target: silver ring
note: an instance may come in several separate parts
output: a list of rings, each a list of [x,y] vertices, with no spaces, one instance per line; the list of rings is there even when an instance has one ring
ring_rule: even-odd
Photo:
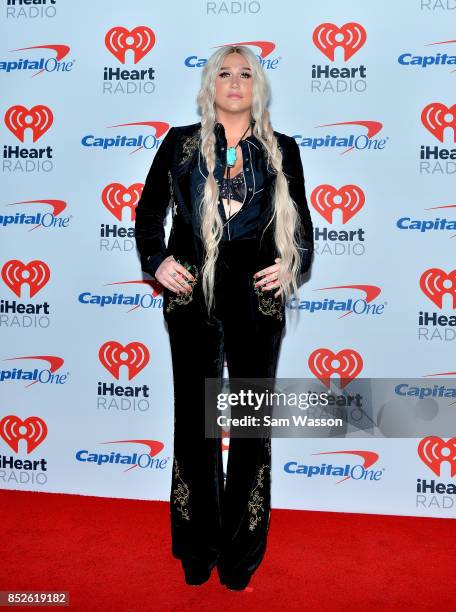
[[[174,278],[177,276],[177,272],[174,272],[170,275]]]

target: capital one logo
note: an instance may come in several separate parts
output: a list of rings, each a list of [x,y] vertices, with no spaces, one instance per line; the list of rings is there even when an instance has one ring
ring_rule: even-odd
[[[344,126],[359,126],[367,129],[367,134],[363,134],[356,137],[352,135],[347,138],[347,144],[352,145],[339,154],[344,155],[355,149],[361,150],[370,149],[383,149],[387,139],[373,139],[383,128],[383,123],[375,120],[359,120],[357,121],[349,121],[318,125],[317,128],[325,127]],[[314,149],[330,146],[342,146],[337,143],[337,139],[329,135],[324,138],[316,138],[310,139],[309,145]]]
[[[339,316],[338,319],[343,318],[353,313],[354,312],[361,313],[366,310],[366,306],[379,296],[381,292],[381,288],[374,285],[342,285],[338,286],[330,286],[314,289],[314,291],[322,291],[336,289],[354,289],[362,292],[365,295],[359,300],[355,300],[352,309]],[[315,306],[313,302],[311,306],[311,311],[316,311],[321,309],[318,307],[322,303],[317,302]],[[361,310],[358,310],[358,301],[363,303]],[[376,308],[376,312],[381,312],[381,304],[380,308]]]
[[[106,286],[125,285],[130,285],[139,284],[143,286],[145,285],[149,287],[151,291],[142,295],[144,297],[140,299],[140,303],[135,305],[127,311],[128,313],[141,307],[142,306],[146,307],[149,303],[144,298],[148,297],[150,302],[163,292],[163,285],[158,281],[154,279],[148,280],[140,279],[142,280],[135,280],[107,283]],[[101,301],[102,307],[104,300],[102,296]]]
[[[120,375],[120,369],[124,364],[127,368],[129,381],[133,378],[148,364],[150,357],[150,353],[147,347],[143,344],[139,342],[131,342],[125,346],[114,340],[105,342],[99,349],[99,359],[103,366],[119,381]]]
[[[127,50],[132,50],[134,57],[134,64],[138,63],[143,57],[149,53],[155,44],[156,39],[153,31],[148,26],[138,26],[130,30],[120,26],[115,26],[108,31],[105,36],[105,44],[108,50],[123,64],[125,63],[126,54]]]
[[[111,183],[104,188],[101,196],[103,204],[109,212],[121,222],[122,220],[123,209],[126,208],[130,209],[130,220],[135,222],[136,214],[136,207],[141,196],[144,185],[143,183],[136,183],[126,187],[119,183]]]
[[[449,462],[451,470],[451,477],[456,476],[456,437],[451,438],[446,441],[437,436],[429,436],[422,439],[418,446],[418,455],[423,462],[428,467],[439,477],[441,473],[441,466],[443,462]]]
[[[331,61],[335,61],[335,51],[337,47],[342,47],[344,54],[344,61],[348,61],[364,44],[367,38],[366,32],[363,26],[355,22],[349,22],[340,27],[340,28],[334,24],[330,23],[323,23],[316,27],[312,36],[315,46]]]
[[[48,49],[56,53],[55,57],[45,62],[45,67],[32,75],[34,77],[46,71],[52,72],[67,67],[71,64],[61,64],[61,62],[68,54],[71,48],[67,45],[59,44],[52,44],[48,45],[44,44],[45,45],[38,45],[10,50],[14,52],[19,51],[42,49]],[[23,61],[22,59],[17,62],[13,61],[7,63],[6,71],[9,72],[22,67]]]
[[[427,270],[421,275],[419,283],[422,291],[438,308],[443,309],[443,298],[446,293],[452,296],[452,307],[456,309],[456,269],[447,274],[444,270],[437,268],[432,268]]]
[[[20,298],[23,284],[29,284],[30,297],[32,297],[42,289],[46,285],[50,278],[50,270],[48,266],[44,261],[38,260],[34,260],[26,264],[18,260],[10,260],[5,263],[1,270],[1,275],[2,279],[15,295]]]
[[[19,452],[19,440],[26,440],[27,454],[30,454],[38,446],[43,442],[47,435],[48,429],[45,421],[37,416],[32,416],[23,420],[14,415],[8,415],[0,420],[0,436],[16,454]]]
[[[276,70],[281,59],[281,57],[271,57],[272,52],[276,49],[276,45],[274,42],[267,40],[244,40],[242,41],[232,41],[219,45],[215,45],[211,47],[212,49],[239,45],[254,47],[253,51],[262,67],[265,69],[269,69]],[[207,63],[207,59],[193,55],[189,55],[184,61],[185,66],[192,68],[201,68]]]
[[[29,109],[21,105],[14,105],[7,110],[4,117],[5,125],[21,142],[25,142],[25,130],[29,128],[32,132],[33,142],[36,142],[51,126],[53,122],[53,114],[50,108],[44,105],[37,105]]]
[[[226,46],[238,45],[242,45],[253,46],[260,48],[260,57],[263,59],[272,53],[276,47],[276,44],[270,41],[259,41],[246,41],[233,43],[229,43],[221,45],[217,45],[211,48],[218,48]]]
[[[362,475],[373,465],[379,460],[379,454],[373,451],[371,451],[348,449],[350,450],[329,451],[325,451],[317,453],[312,453],[313,456],[324,455],[342,454],[345,455],[354,455],[362,460],[360,467],[362,468]],[[352,479],[359,480],[359,478],[354,478],[354,470],[352,469],[350,474],[339,480],[336,484]]]
[[[133,122],[121,124],[117,124],[106,127],[110,128],[131,126],[145,126],[153,128],[155,131],[155,141],[163,136],[170,128],[170,124],[166,122],[160,121],[140,121],[136,122]],[[113,142],[110,146],[113,146]]]
[[[333,223],[333,212],[337,209],[341,210],[342,224],[346,223],[361,210],[365,203],[365,195],[363,191],[359,186],[352,184],[345,185],[337,189],[333,186],[328,184],[323,184],[316,187],[312,192],[310,198],[312,205],[317,212],[329,223]]]
[[[38,363],[47,362],[48,368],[40,370],[37,368],[30,370],[15,367],[11,370],[0,370],[0,382],[21,380],[30,381],[26,386],[27,388],[38,383],[45,384],[55,384],[60,385],[66,383],[70,373],[57,373],[64,363],[64,359],[54,355],[30,355],[4,359],[4,361],[9,361],[38,360]]]
[[[52,212],[37,213],[36,219],[41,221],[28,230],[29,232],[41,227],[65,227],[71,217],[57,219],[67,207],[67,203],[63,200],[55,199],[39,199],[35,200],[29,200],[9,203],[7,206],[25,205],[33,205],[40,204],[49,206],[52,208]],[[17,224],[29,224],[28,218],[36,217],[33,215],[28,216],[23,213],[17,213],[14,215],[4,215],[1,224],[4,227]]]
[[[444,143],[444,132],[446,127],[451,127],[453,131],[453,142],[456,142],[456,104],[450,107],[438,102],[432,102],[424,108],[421,114],[421,120],[424,127],[435,137],[441,142]]]
[[[340,377],[340,388],[342,389],[358,376],[363,367],[363,360],[360,354],[356,350],[348,348],[335,353],[327,348],[318,348],[311,353],[308,360],[308,364],[311,371],[323,384],[326,388],[330,388],[330,379],[333,374],[338,374]]]

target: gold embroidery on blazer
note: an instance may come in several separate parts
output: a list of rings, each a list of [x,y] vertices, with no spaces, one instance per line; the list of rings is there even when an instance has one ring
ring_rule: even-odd
[[[190,494],[188,485],[184,482],[180,475],[178,464],[176,458],[174,458],[174,470],[175,480],[179,479],[180,481],[177,486],[173,491],[174,495],[173,503],[177,506],[177,509],[185,520],[190,520],[189,512],[188,507],[189,494]]]
[[[264,463],[259,469],[257,474],[256,483],[250,494],[250,497],[248,503],[248,507],[251,514],[249,522],[249,530],[253,531],[261,520],[262,518],[259,514],[260,511],[266,511],[263,505],[264,497],[260,496],[258,489],[263,487],[264,471],[269,467]]]
[[[172,205],[173,209],[172,216],[174,217],[177,212],[177,203],[175,202],[173,184],[172,175],[170,170],[168,170],[169,194],[170,192],[170,204]]]
[[[281,320],[283,319],[283,315],[282,300],[280,294],[277,298],[273,296],[277,289],[273,289],[265,291],[261,290],[261,286],[254,287],[254,290],[258,298],[259,311],[263,314],[273,316]]]
[[[172,311],[176,306],[180,306],[189,304],[193,299],[193,289],[198,279],[198,270],[196,266],[186,262],[182,264],[177,258],[176,262],[182,265],[194,276],[194,281],[187,279],[187,283],[188,282],[192,288],[191,292],[187,293],[177,294],[170,296],[169,301],[166,308],[166,312]]]
[[[186,137],[182,142],[182,146],[181,155],[179,161],[179,165],[184,164],[188,159],[192,157],[197,148],[199,144],[200,136],[200,127],[196,132],[196,133],[191,136]]]

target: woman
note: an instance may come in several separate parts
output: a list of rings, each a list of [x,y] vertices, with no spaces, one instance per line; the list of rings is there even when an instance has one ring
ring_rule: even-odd
[[[285,322],[285,301],[297,292],[297,278],[309,269],[313,248],[313,228],[306,200],[300,152],[295,139],[272,130],[266,105],[270,94],[266,77],[252,50],[243,46],[225,46],[216,51],[205,64],[198,100],[202,122],[170,129],[155,156],[136,210],[136,241],[143,269],[163,285],[163,312],[170,338],[174,386],[174,455],[170,503],[173,556],[181,560],[187,584],[197,585],[207,581],[215,564],[222,583],[230,589],[244,590],[264,556],[269,525],[271,449],[270,437],[244,438],[231,436],[225,487],[220,439],[205,437],[205,379],[222,379],[225,355],[230,378],[253,377],[274,379]],[[173,206],[172,226],[167,247],[164,240],[164,222],[169,203]]]

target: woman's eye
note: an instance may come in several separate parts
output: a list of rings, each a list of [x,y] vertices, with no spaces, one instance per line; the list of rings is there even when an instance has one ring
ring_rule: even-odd
[[[251,74],[248,72],[244,72],[240,74],[242,75],[240,76],[244,77],[251,78]],[[224,76],[231,74],[228,72],[221,72],[219,76],[223,78]]]

